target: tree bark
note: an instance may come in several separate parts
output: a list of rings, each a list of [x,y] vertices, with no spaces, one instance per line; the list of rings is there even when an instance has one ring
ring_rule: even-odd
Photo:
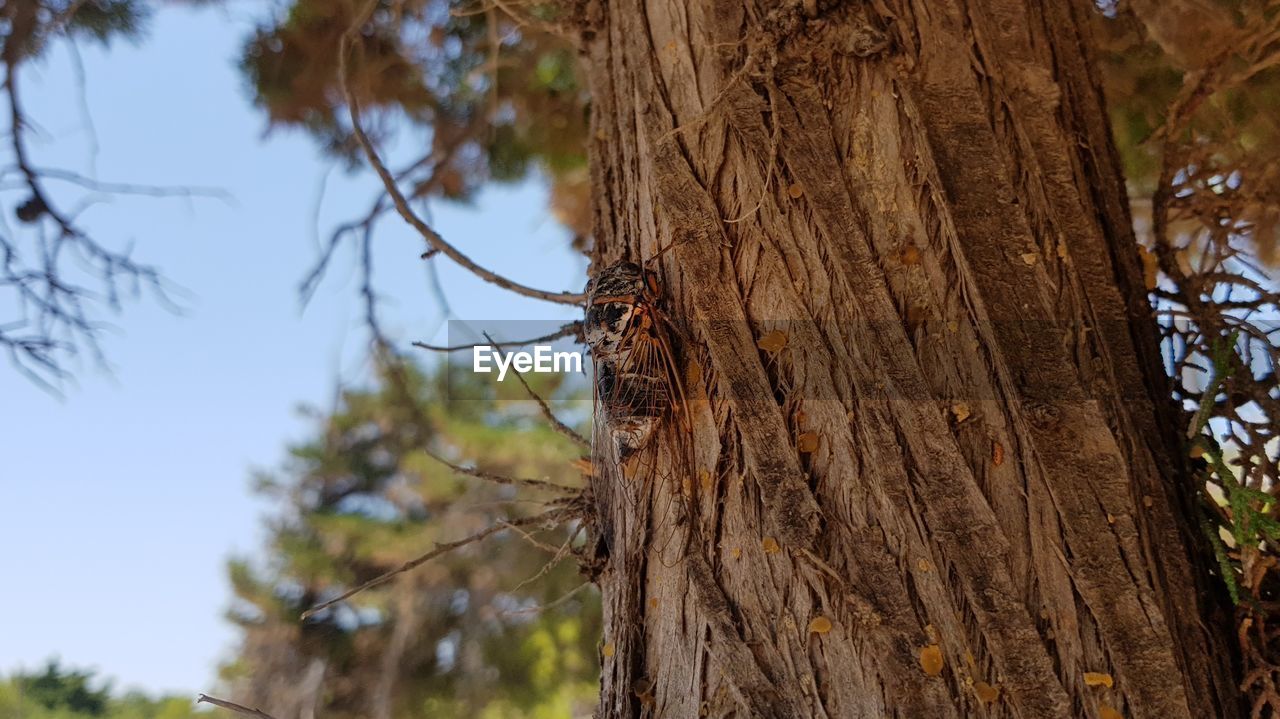
[[[668,252],[657,261],[685,385],[686,432],[675,420],[655,441],[662,458],[650,481],[625,483],[603,471],[594,483],[607,555],[600,578],[605,612],[600,716],[947,717],[965,716],[1086,717],[1231,717],[1238,714],[1220,598],[1195,550],[1197,522],[1178,431],[1180,416],[1169,401],[1118,164],[1090,51],[1090,3],[1014,0],[745,3],[741,0],[622,0],[586,4],[585,49],[592,99],[596,266]]]

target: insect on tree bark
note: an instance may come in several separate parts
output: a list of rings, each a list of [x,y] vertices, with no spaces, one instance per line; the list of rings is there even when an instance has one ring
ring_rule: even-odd
[[[603,541],[602,717],[774,716],[779,717],[1193,717],[1238,715],[1217,590],[1195,552],[1195,518],[1119,171],[1091,53],[1090,3],[1017,0],[858,3],[630,0],[585,5],[582,36],[591,90],[596,273],[586,323],[601,374],[602,417],[611,446],[597,442],[593,486]],[[630,364],[624,327],[642,327],[658,302],[679,344],[653,362]],[[644,449],[660,482],[625,483],[625,460]],[[682,429],[666,420],[672,377],[683,382]],[[655,296],[642,265],[652,260],[664,281]]]

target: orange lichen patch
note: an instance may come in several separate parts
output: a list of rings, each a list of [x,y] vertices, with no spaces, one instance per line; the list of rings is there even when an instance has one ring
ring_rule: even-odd
[[[1025,265],[1031,266],[1035,265],[1038,259],[1038,254],[1031,252],[1027,253],[1020,254],[1020,256]]]
[[[706,469],[704,468],[699,471],[699,483],[704,494],[706,494],[710,492],[712,488],[712,480],[711,473]]]
[[[992,704],[998,700],[1000,692],[998,688],[991,685],[984,681],[976,681],[973,686],[975,694],[979,701],[985,704]]]
[[[918,264],[920,261],[920,250],[913,244],[906,244],[898,251],[898,258],[901,264],[909,266]]]
[[[815,634],[827,634],[832,628],[832,623],[830,619],[824,616],[819,616],[810,621],[808,628],[809,632]]]
[[[737,559],[741,557],[742,551],[741,547],[733,547],[730,553],[732,558]]]
[[[1117,710],[1105,703],[1101,703],[1099,706],[1099,716],[1103,719],[1124,719],[1123,715]]]
[[[917,563],[918,569],[923,572],[927,572],[931,570],[932,566],[930,562],[926,559],[920,558]]]
[[[1108,688],[1112,687],[1114,683],[1113,677],[1108,673],[1084,672],[1084,681],[1087,686],[1104,686]]]
[[[779,330],[773,330],[761,337],[757,342],[758,347],[763,350],[770,353],[776,353],[783,349],[787,343],[787,335],[783,332]]]
[[[819,437],[817,433],[813,432],[806,432],[799,435],[797,442],[797,446],[800,452],[805,453],[811,453],[817,450],[819,443]]]
[[[994,466],[999,467],[1004,463],[1004,447],[998,442],[994,442],[992,452],[992,462]]]
[[[792,183],[787,190],[789,196],[794,199],[800,198],[804,193],[803,187],[797,183]]]
[[[609,658],[614,656],[615,652],[615,647],[613,643],[605,643],[602,648],[602,653],[604,657]]]
[[[656,598],[650,598],[648,601],[648,605],[650,609],[656,609],[659,604],[659,600]]]
[[[765,552],[769,554],[775,554],[781,551],[781,547],[775,538],[771,537],[765,537],[762,541],[762,546]]]
[[[919,661],[922,669],[929,676],[938,676],[942,671],[944,664],[943,655],[940,648],[937,644],[932,644],[921,648],[919,654]]]
[[[964,403],[956,403],[951,406],[950,410],[957,424],[962,423],[972,415],[972,411],[968,405]]]

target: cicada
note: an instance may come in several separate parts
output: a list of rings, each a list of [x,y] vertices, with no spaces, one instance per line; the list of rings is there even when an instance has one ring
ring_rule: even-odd
[[[679,411],[683,390],[672,348],[672,329],[661,307],[660,285],[655,274],[633,262],[622,261],[607,266],[588,282],[584,334],[594,362],[597,417],[612,440],[619,461],[625,462],[648,445],[665,418]]]

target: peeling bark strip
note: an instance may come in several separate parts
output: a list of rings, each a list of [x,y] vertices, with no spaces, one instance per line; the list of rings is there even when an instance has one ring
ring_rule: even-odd
[[[1089,56],[1086,0],[1066,4],[1021,0],[877,0],[873,3],[624,0],[587,6],[584,42],[593,97],[592,163],[598,268],[624,257],[638,262],[672,246],[660,262],[671,314],[684,333],[677,353],[686,363],[692,434],[666,433],[658,441],[673,485],[637,490],[602,482],[595,489],[609,552],[602,574],[606,626],[600,716],[1100,717],[1105,703],[1130,718],[1236,716],[1226,652],[1216,652],[1185,530],[1195,522],[1178,484],[1181,460],[1161,429],[1168,418],[1153,333],[1147,324],[1121,181]],[[1090,686],[1084,673],[1110,674],[1114,687]],[[1064,327],[1062,334],[1027,330],[1036,323]],[[783,327],[785,342],[759,342]]]
[[[787,549],[808,548],[816,535],[819,510],[803,475],[779,408],[765,399],[773,395],[752,337],[745,332],[748,326],[739,298],[727,291],[733,280],[722,273],[722,234],[715,218],[719,212],[670,141],[661,141],[654,123],[649,123],[649,140],[658,144],[650,149],[655,170],[665,176],[658,190],[673,242],[691,242],[678,260],[689,288],[689,298],[717,373],[726,387],[721,392],[736,399],[732,408],[737,431],[741,432],[745,469],[760,484],[771,531]]]
[[[708,624],[711,643],[712,660],[726,680],[733,695],[752,717],[786,719],[803,715],[807,712],[803,700],[796,696],[794,684],[788,682],[786,677],[768,677],[748,647],[742,640],[733,622],[731,608],[723,592],[717,584],[711,568],[701,552],[691,552],[687,559],[690,588],[703,619]]]

